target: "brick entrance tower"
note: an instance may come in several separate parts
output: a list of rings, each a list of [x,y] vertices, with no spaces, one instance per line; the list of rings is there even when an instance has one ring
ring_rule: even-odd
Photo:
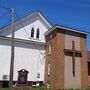
[[[88,80],[87,63],[87,59],[86,42],[86,38],[87,34],[86,32],[78,31],[71,29],[59,26],[56,26],[52,28],[52,29],[45,33],[46,39],[46,55],[45,72],[45,85],[47,88],[51,88],[52,90],[64,88],[86,88],[88,85]]]

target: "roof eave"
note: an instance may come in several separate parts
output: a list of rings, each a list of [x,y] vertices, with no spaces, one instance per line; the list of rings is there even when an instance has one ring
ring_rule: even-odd
[[[70,31],[83,34],[87,35],[89,33],[87,32],[86,32],[78,30],[73,29],[60,26],[55,26],[49,30],[43,34],[46,35],[47,35],[53,31],[58,28],[60,28]]]
[[[29,40],[22,39],[16,38],[13,39],[17,42],[20,42],[29,43],[41,45],[46,45],[44,42],[40,42]],[[9,40],[11,41],[11,37],[1,37],[0,35],[0,39]]]

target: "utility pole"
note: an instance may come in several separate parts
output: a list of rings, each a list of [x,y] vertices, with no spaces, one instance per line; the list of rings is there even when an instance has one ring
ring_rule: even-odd
[[[11,56],[10,67],[10,71],[9,84],[9,88],[12,88],[13,86],[13,77],[14,65],[14,8],[12,8],[11,11],[11,30],[12,34],[11,41]]]

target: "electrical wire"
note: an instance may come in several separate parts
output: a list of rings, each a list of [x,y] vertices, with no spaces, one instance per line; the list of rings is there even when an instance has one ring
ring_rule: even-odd
[[[20,23],[23,27],[23,28],[26,33],[29,39],[29,35],[22,22],[20,19],[19,15],[15,12],[15,14],[17,17]],[[44,56],[44,54],[39,50],[40,54]],[[41,65],[42,64],[43,64],[41,60],[40,58]],[[35,48],[37,48],[38,49],[36,45]],[[46,57],[44,57],[44,58],[45,58]]]
[[[3,6],[4,5],[0,5],[0,8],[2,8],[6,10],[7,10],[7,12],[0,16],[0,19],[3,19],[7,14],[11,13],[11,9]],[[9,24],[9,20],[8,23],[4,24],[4,26],[8,24]]]
[[[22,22],[18,14],[15,12],[15,14],[17,18],[22,26],[27,35],[28,39],[29,37],[29,35],[26,29],[25,28],[25,27]]]
[[[4,23],[4,26],[3,24],[1,28],[6,26],[10,24],[11,20],[10,18],[7,20],[8,21]]]
[[[4,18],[8,13],[9,15],[9,12],[8,12],[4,13],[4,14],[0,16],[0,19]]]
[[[15,11],[15,14],[23,28],[26,33],[29,39],[29,35],[22,22],[19,17],[17,13]],[[4,7],[0,5],[0,7],[1,7],[7,10],[11,13],[11,9]],[[6,14],[6,12],[4,15],[0,16],[0,18],[4,17]],[[43,55],[43,54],[39,49],[40,54]],[[40,61],[42,65],[43,63],[41,62],[41,58]],[[38,76],[38,71],[37,74]],[[37,48],[37,47],[36,46],[36,48]]]
[[[1,4],[0,7],[8,11],[11,11],[11,9],[3,6]]]
[[[15,12],[15,14],[23,28],[26,33],[29,39],[29,35],[22,22],[18,14]],[[37,65],[39,62],[39,60],[42,66],[44,62],[43,60],[42,62],[42,59],[43,59],[44,60],[45,58],[45,57],[44,53],[41,52],[35,44],[34,47],[38,49],[39,53],[43,56],[43,58],[41,59],[41,58],[39,59]],[[37,77],[38,75],[39,74],[40,74],[38,70],[37,71]],[[38,64],[37,66],[39,68]],[[38,80],[38,77],[37,78]]]

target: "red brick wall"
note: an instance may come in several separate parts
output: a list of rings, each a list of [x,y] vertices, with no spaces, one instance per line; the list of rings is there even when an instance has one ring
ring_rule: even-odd
[[[64,46],[64,42],[65,38],[64,40],[64,34],[62,33],[57,33],[57,31],[56,29],[53,33],[52,31],[52,37],[51,41],[49,37],[50,35],[50,34],[46,36],[46,42],[47,40],[46,47],[46,61],[45,68],[46,66],[45,73],[45,87],[47,84],[48,79],[50,82],[50,87],[51,89],[55,89],[64,88],[64,51],[63,53]],[[48,71],[47,73],[48,69],[48,61],[50,61],[51,65],[51,72],[50,76],[47,75]],[[49,44],[50,42],[52,45],[52,49],[51,54],[50,56],[48,52]]]
[[[67,33],[70,35],[74,35],[78,37],[81,37],[80,41],[81,45],[80,47],[81,47],[82,54],[83,56],[81,60],[81,86],[82,88],[86,88],[88,85],[88,79],[87,64],[87,59],[86,44],[86,36],[82,34],[79,34],[67,31],[60,29],[57,28],[57,29],[52,32],[46,36],[46,55],[45,70],[45,86],[47,86],[47,81],[50,81],[50,88],[54,90],[57,89],[64,88],[64,70],[65,64],[64,51],[63,51],[65,48],[65,33],[64,35],[65,31],[67,35]],[[48,75],[48,62],[52,63],[51,64],[51,73],[49,77]],[[52,50],[50,56],[48,52],[49,45],[50,42],[52,45]],[[52,38],[50,38],[50,36],[52,33]]]
[[[89,63],[90,63],[90,52],[89,50],[87,53],[87,61],[88,59],[87,63]],[[90,75],[88,75],[88,86],[90,86]],[[88,69],[90,74],[90,64],[89,64]]]
[[[86,38],[81,38],[81,49],[82,53],[81,66],[81,88],[87,88],[88,86],[88,74],[87,61],[87,55],[86,42]]]
[[[55,87],[55,82],[54,82],[56,77],[54,71],[55,73],[55,65],[53,64],[55,64],[54,60],[57,59],[55,57],[55,53],[54,53],[56,49],[55,42],[56,44],[56,39],[55,35],[56,37],[56,32],[55,32],[51,34],[53,34],[53,36],[51,40],[50,39],[50,33],[47,37],[46,35],[46,42],[47,40],[46,47],[46,56],[45,69],[45,86],[47,86],[47,81],[50,81],[50,85],[52,89],[53,88]],[[48,74],[48,62],[52,63],[51,64],[51,72],[49,73],[51,73],[49,77]],[[49,49],[49,44],[51,44],[52,48],[51,54],[49,56],[49,51],[48,47]],[[53,47],[53,45],[54,45],[54,46]]]

